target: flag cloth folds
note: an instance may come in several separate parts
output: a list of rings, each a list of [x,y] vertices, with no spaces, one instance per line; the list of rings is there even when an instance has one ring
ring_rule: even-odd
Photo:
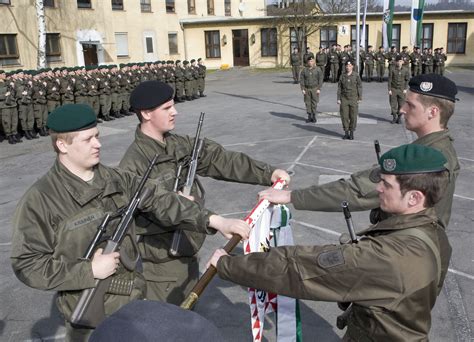
[[[251,323],[253,338],[253,342],[260,342],[263,337],[264,320],[267,313],[275,312],[277,319],[277,342],[302,342],[302,336],[298,300],[291,298],[270,293],[258,289],[248,288],[251,319]],[[273,246],[293,245],[293,238],[289,220],[291,216],[287,207],[282,205],[275,205],[267,208],[255,225],[251,232],[250,237],[244,244],[244,250],[245,254],[256,252],[264,252],[269,250]]]
[[[411,21],[411,29],[410,31],[411,37],[410,41],[412,46],[420,46],[422,35],[422,23],[424,8],[425,0],[412,0]]]
[[[394,1],[396,0],[384,0],[383,15],[383,25],[382,29],[383,37],[383,45],[384,49],[388,49],[392,44],[392,32],[393,34],[392,27],[394,11]]]
[[[366,43],[366,34],[367,36],[366,27],[366,20],[367,12],[368,0],[365,0],[363,16],[362,29],[362,31],[360,37],[360,44],[358,44],[364,48],[364,50],[367,48]]]

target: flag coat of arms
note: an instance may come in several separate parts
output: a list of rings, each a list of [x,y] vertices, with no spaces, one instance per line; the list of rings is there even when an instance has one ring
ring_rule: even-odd
[[[410,38],[411,45],[416,46],[420,46],[422,35],[422,22],[424,9],[424,5],[425,1],[423,0],[412,0],[411,21]]]

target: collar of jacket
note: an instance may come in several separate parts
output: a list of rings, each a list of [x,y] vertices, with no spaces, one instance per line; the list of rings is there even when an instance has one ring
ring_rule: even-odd
[[[399,231],[404,229],[413,228],[419,227],[428,224],[437,224],[438,220],[436,213],[434,208],[428,208],[417,213],[412,214],[400,215],[395,215],[388,218],[372,226],[365,230],[358,232],[357,235],[370,235],[374,233],[381,232]]]
[[[444,129],[444,130],[431,133],[428,134],[413,141],[413,144],[417,144],[430,146],[439,141],[445,139],[450,139],[448,140],[454,141],[454,140],[450,134],[449,129]]]
[[[89,184],[71,172],[57,159],[52,171],[56,174],[58,180],[79,205],[83,206],[95,198],[108,196],[114,193],[123,192],[118,180],[111,178],[109,173],[103,165],[99,164],[94,167],[94,178],[92,184]]]
[[[166,143],[162,143],[158,141],[143,133],[140,128],[140,124],[138,124],[135,134],[135,141],[138,147],[143,153],[145,155],[149,162],[152,160],[156,153],[160,153],[157,164],[176,159],[174,157],[168,154],[168,146]],[[164,137],[165,139],[170,136],[170,133],[166,133]]]

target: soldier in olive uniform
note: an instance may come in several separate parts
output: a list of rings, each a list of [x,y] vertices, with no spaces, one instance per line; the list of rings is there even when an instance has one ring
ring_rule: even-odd
[[[386,55],[386,59],[388,60],[388,71],[390,74],[390,70],[395,67],[396,61],[397,56],[401,55],[397,52],[397,50],[396,46],[392,46],[390,50]]]
[[[402,53],[401,51],[400,55],[402,58],[403,62],[402,67],[405,69],[409,70],[410,62],[410,54],[407,46],[403,46],[402,49]]]
[[[74,68],[67,68],[63,74],[63,76],[60,80],[60,87],[61,103],[62,105],[67,104],[71,104],[75,103],[74,93],[75,83],[75,75]]]
[[[100,94],[98,89],[99,87],[100,77],[99,79],[96,67],[90,66],[86,73],[87,77],[86,83],[88,90],[87,95],[88,93],[88,100],[89,104],[95,112],[97,117],[99,117],[100,111]],[[97,122],[101,124],[102,120],[98,118]]]
[[[353,63],[349,50],[349,45],[345,45],[344,47],[344,51],[342,51],[339,55],[339,69],[338,82],[340,79],[341,75],[345,72],[346,68],[346,64],[349,60],[350,61]]]
[[[3,70],[0,70],[0,115],[5,136],[10,144],[22,143],[22,141],[17,135],[18,121],[18,117],[16,97],[16,91],[15,84],[7,75]]]
[[[96,250],[91,260],[83,260],[83,256],[105,214],[115,212],[129,203],[141,179],[135,174],[105,166],[99,163],[100,144],[95,112],[87,105],[72,104],[60,107],[49,116],[48,124],[57,158],[49,172],[33,184],[18,203],[13,220],[13,232],[11,262],[16,275],[24,284],[37,289],[59,291],[57,306],[66,319],[66,341],[86,341],[93,330],[84,327],[72,326],[69,320],[81,294],[81,290],[94,287],[98,279],[112,278],[104,303],[106,315],[110,315],[129,301],[145,297],[145,281],[139,270],[128,270],[120,261],[120,254],[126,253],[133,261],[137,255],[137,247],[134,222],[120,246],[120,252],[102,254],[102,249]],[[180,225],[185,229],[198,232],[212,232],[214,215],[201,209],[195,202],[164,189],[154,181],[144,185],[149,194],[140,198],[139,211],[162,223],[173,227]],[[241,234],[244,238],[248,236],[249,227],[242,221],[238,228],[225,232]],[[115,226],[111,224],[106,227],[105,236],[110,236]],[[156,233],[154,226],[148,228],[148,233]]]
[[[185,88],[185,90],[186,100],[189,101],[194,100],[193,96],[192,95],[194,76],[193,78],[193,73],[189,64],[189,61],[185,60],[183,63],[184,67]]]
[[[110,116],[112,104],[112,99],[111,95],[112,91],[110,82],[111,76],[109,69],[106,65],[102,65],[99,70],[101,72],[97,75],[99,80],[98,83],[99,100],[100,108],[100,112],[102,116],[105,121],[110,121],[115,119]]]
[[[379,50],[375,55],[376,64],[378,80],[379,82],[383,82],[383,80],[385,72],[385,61],[386,59],[383,46],[381,46],[380,45]]]
[[[299,49],[295,47],[293,50],[293,52],[290,57],[290,61],[292,68],[292,76],[295,84],[299,83],[299,76],[301,68],[301,57],[299,51]]]
[[[193,99],[197,99],[199,98],[198,91],[198,86],[199,70],[196,63],[197,63],[195,59],[192,59],[190,62],[191,66],[190,67],[193,77],[193,86],[192,95]]]
[[[320,69],[324,76],[325,69],[326,65],[328,62],[328,57],[324,50],[325,49],[321,46],[320,45],[319,50],[315,57],[316,62],[316,66]]]
[[[330,52],[328,58],[329,56],[329,60],[331,71],[331,82],[335,84],[338,80],[339,68],[339,55],[337,51],[337,45],[333,44]]]
[[[371,82],[373,77],[373,71],[375,58],[375,54],[374,54],[372,45],[368,45],[368,50],[365,54],[365,58],[364,61],[365,63],[366,79],[367,82]]]
[[[47,83],[46,89],[47,105],[48,113],[50,113],[60,106],[61,102],[61,92],[60,94],[61,86],[61,80],[64,76],[63,77],[63,72],[67,68],[61,68],[61,75],[59,76],[54,75],[52,71],[48,70],[45,80]],[[43,132],[47,134],[46,128]]]
[[[175,83],[176,87],[175,96],[175,102],[179,103],[185,101],[184,94],[184,80],[185,82],[184,73],[184,69],[181,65],[181,61],[180,60],[176,60],[175,65],[176,63],[175,70]]]
[[[431,48],[429,48],[424,55],[423,54],[422,61],[424,66],[424,70],[423,73],[425,74],[429,74],[433,73],[433,66],[434,62],[433,61],[433,57]]]
[[[28,140],[35,139],[39,138],[34,130],[34,119],[33,100],[32,96],[33,92],[33,82],[31,78],[31,75],[20,71],[19,75],[19,79],[16,84],[18,88],[17,92],[18,104],[18,113],[22,130],[24,131],[25,137]]]
[[[438,48],[438,53],[435,55],[434,60],[436,66],[435,71],[435,73],[440,75],[442,76],[444,75],[445,67],[445,63],[447,58],[444,52],[443,48]]]
[[[187,136],[180,136],[169,132],[174,129],[176,112],[173,101],[173,92],[170,87],[159,81],[143,82],[132,92],[130,100],[140,122],[136,131],[135,140],[128,149],[120,163],[121,169],[133,172],[139,175],[143,174],[150,160],[157,152],[161,158],[149,177],[156,180],[169,191],[173,191],[177,168],[191,156],[193,145],[193,139]],[[136,220],[139,234],[143,234],[139,244],[147,286],[147,298],[180,304],[188,292],[197,281],[199,274],[198,260],[196,255],[205,240],[205,234],[186,235],[192,242],[192,246],[183,248],[180,256],[174,256],[169,251],[175,230],[187,229],[185,225],[171,225],[164,221],[160,221],[141,214]],[[220,145],[206,138],[198,161],[197,170],[198,175],[224,180],[243,183],[268,185],[280,178],[290,181],[286,171],[276,169],[268,164],[254,160],[242,153],[227,151]],[[216,222],[211,226],[221,231],[227,238],[229,231],[223,230],[227,225],[231,230],[242,225],[243,221],[223,218],[213,214],[210,219]],[[199,201],[203,203],[202,193],[198,189],[198,184],[194,184],[191,194]],[[158,233],[150,234],[150,229]],[[185,177],[185,170],[181,176]],[[209,212],[206,208],[201,210]],[[189,166],[185,165],[184,170]]]
[[[33,87],[32,96],[32,102],[36,127],[40,135],[44,136],[48,135],[46,128],[46,121],[48,116],[48,112],[47,87],[47,81],[43,78],[43,74],[38,70],[33,77],[33,82],[32,89]]]
[[[454,113],[457,90],[456,85],[448,78],[433,74],[414,76],[410,81],[405,104],[400,111],[405,116],[405,125],[408,130],[416,134],[417,138],[413,144],[430,146],[442,152],[448,161],[446,165],[449,172],[449,183],[441,200],[434,206],[441,226],[446,230],[450,219],[456,180],[460,170],[460,165],[453,144],[454,140],[449,132],[448,125],[449,120]],[[378,208],[380,204],[374,184],[369,180],[374,168],[370,168],[352,174],[349,178],[320,185],[314,185],[305,189],[289,191],[277,191],[273,189],[267,189],[260,193],[261,197],[275,203],[287,203],[291,202],[296,209],[331,212],[341,212],[341,201],[348,200],[352,210],[359,211],[371,210],[370,221],[374,224],[386,215]]]
[[[202,58],[198,58],[197,62],[198,74],[199,78],[198,79],[198,86],[199,96],[202,97],[206,97],[205,93],[204,95],[205,85],[205,81],[207,68],[206,67],[203,63],[203,62]]]
[[[396,67],[391,69],[389,73],[388,82],[388,87],[389,103],[390,101],[392,119],[391,123],[394,124],[395,123],[400,124],[401,121],[400,116],[400,110],[405,102],[405,98],[410,78],[409,72],[407,68],[403,67],[404,61],[402,56],[396,56]]]
[[[319,68],[315,66],[315,61],[313,57],[309,57],[309,59],[306,63],[306,67],[302,71],[300,75],[300,80],[301,90],[304,96],[304,100],[308,117],[306,121],[307,123],[310,122],[316,123],[317,121],[316,115],[317,111],[317,105],[319,101],[319,97],[321,88],[323,84],[323,71]]]
[[[292,297],[319,301],[342,302],[350,306],[341,318],[345,318],[340,329],[347,328],[342,341],[427,341],[431,325],[431,312],[442,289],[452,251],[446,233],[437,222],[437,214],[433,207],[442,198],[449,174],[445,166],[446,158],[436,149],[421,145],[412,144],[399,146],[383,154],[380,159],[378,172],[373,179],[382,209],[393,215],[359,233],[354,242],[346,233],[340,239],[341,245],[307,246],[287,246],[271,248],[268,252],[259,252],[236,256],[230,256],[222,249],[217,250],[210,259],[210,265],[215,266],[220,277],[240,285]]]
[[[357,124],[358,110],[358,106],[362,99],[362,83],[359,74],[353,71],[353,62],[349,60],[346,63],[346,72],[342,74],[338,84],[337,99],[337,104],[340,105],[340,114],[345,135],[341,138],[352,140],[354,139],[354,133]]]
[[[420,51],[419,47],[416,47],[415,45],[414,50],[410,56],[412,75],[413,76],[417,76],[421,74],[422,72],[422,64]]]
[[[303,67],[307,65],[306,64],[308,60],[309,57],[313,57],[313,58],[315,57],[313,52],[310,51],[310,47],[308,47],[310,46],[306,47],[306,51],[303,56],[303,63],[304,63]]]

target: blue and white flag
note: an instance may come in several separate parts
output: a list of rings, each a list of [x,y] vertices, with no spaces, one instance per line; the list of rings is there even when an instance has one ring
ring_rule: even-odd
[[[425,1],[423,0],[412,0],[411,21],[411,37],[410,41],[412,46],[420,46],[422,35],[422,22],[424,9],[424,5]]]

